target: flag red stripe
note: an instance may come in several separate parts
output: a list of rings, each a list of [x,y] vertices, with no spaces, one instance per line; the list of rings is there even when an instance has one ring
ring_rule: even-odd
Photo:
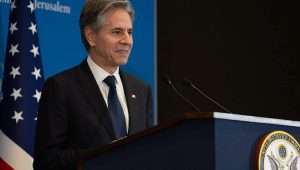
[[[4,161],[0,158],[0,170],[13,170],[13,168],[12,168]]]

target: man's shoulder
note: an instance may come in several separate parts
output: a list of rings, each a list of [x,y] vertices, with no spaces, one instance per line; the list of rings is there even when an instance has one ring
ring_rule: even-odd
[[[83,62],[79,64],[72,67],[66,69],[53,75],[48,78],[49,79],[63,79],[70,78],[78,76],[82,70],[82,67],[85,61],[83,61]]]
[[[82,73],[85,67],[84,66],[86,63],[86,61],[83,61],[83,62],[77,65],[62,71],[53,75],[48,78],[46,82],[52,81],[59,82],[64,84],[65,83],[71,83],[73,81],[77,81],[75,80],[79,78]]]

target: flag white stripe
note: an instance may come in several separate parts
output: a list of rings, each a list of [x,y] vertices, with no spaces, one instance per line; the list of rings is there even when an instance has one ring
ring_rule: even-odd
[[[7,136],[0,130],[0,148],[1,146],[0,153],[0,157],[15,170],[31,170],[33,169],[32,165],[33,161],[33,158],[19,146]]]
[[[300,127],[300,121],[296,121],[280,119],[271,118],[252,116],[236,114],[222,113],[218,112],[214,112],[214,118],[221,119],[231,120],[248,122],[259,123],[267,124],[280,125],[287,126]]]

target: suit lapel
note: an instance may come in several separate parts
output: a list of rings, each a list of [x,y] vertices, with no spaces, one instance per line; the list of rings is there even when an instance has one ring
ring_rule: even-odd
[[[94,109],[96,114],[99,119],[103,124],[109,135],[113,140],[116,139],[115,133],[114,133],[113,129],[112,120],[108,111],[106,104],[100,91],[96,81],[93,76],[91,71],[85,59],[80,65],[80,73],[78,77],[81,80],[77,81],[79,82],[82,89],[82,91],[85,95],[85,97],[89,102]]]
[[[127,133],[131,134],[135,133],[136,130],[138,125],[138,108],[136,102],[136,91],[134,86],[132,82],[129,78],[124,72],[120,71],[120,78],[121,76],[123,86],[127,104],[129,115],[129,132]]]

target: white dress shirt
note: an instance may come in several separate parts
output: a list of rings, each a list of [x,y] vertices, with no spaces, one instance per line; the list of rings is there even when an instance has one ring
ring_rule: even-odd
[[[116,79],[116,89],[118,97],[119,100],[124,113],[125,118],[126,128],[126,129],[128,133],[129,123],[129,116],[126,99],[124,90],[123,86],[119,73],[119,68],[112,74],[109,73],[95,63],[90,56],[88,56],[87,61],[89,68],[90,68],[93,75],[101,92],[107,106],[108,106],[108,98],[109,88],[103,80],[108,76],[113,75]]]

